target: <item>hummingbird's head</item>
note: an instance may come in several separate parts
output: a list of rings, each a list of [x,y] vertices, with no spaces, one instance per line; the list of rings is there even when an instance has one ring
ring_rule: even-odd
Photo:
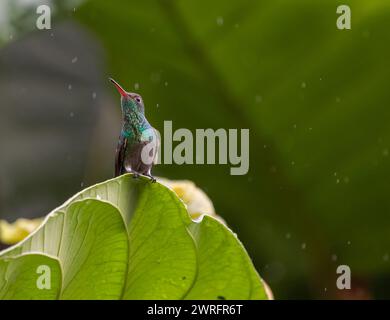
[[[113,83],[120,94],[121,96],[121,103],[122,111],[123,113],[132,112],[137,112],[144,113],[144,104],[142,98],[139,94],[125,91],[116,81],[111,78],[108,79]]]

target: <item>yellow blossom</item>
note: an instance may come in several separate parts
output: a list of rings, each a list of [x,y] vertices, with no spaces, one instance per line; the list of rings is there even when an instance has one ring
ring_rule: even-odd
[[[194,182],[187,180],[171,180],[164,178],[156,178],[160,183],[172,189],[182,200],[186,205],[189,213],[193,219],[197,219],[203,215],[208,215],[213,217],[219,220],[224,223],[226,222],[214,212],[215,210],[212,202],[205,192],[196,186]]]
[[[12,223],[10,223],[4,220],[0,220],[0,242],[5,244],[10,245],[14,244],[22,240],[38,227],[42,221],[42,218],[35,219],[29,220],[31,219],[25,219],[21,218]]]

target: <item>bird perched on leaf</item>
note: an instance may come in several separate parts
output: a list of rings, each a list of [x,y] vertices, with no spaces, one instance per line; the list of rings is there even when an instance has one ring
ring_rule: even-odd
[[[127,173],[133,173],[134,178],[143,175],[150,177],[153,183],[156,181],[151,172],[152,167],[157,155],[158,139],[157,131],[152,127],[145,117],[144,104],[141,96],[135,93],[127,92],[114,80],[110,78],[110,80],[115,86],[121,96],[121,105],[123,122],[115,157],[115,177]]]

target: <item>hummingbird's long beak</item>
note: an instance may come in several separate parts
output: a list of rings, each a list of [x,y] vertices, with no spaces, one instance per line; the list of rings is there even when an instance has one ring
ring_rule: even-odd
[[[115,86],[122,97],[126,97],[127,95],[127,93],[114,79],[110,78],[109,79]]]

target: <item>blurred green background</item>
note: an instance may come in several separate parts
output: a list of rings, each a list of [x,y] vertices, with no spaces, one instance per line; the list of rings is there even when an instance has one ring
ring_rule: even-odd
[[[36,6],[45,2],[30,0],[0,0],[0,217],[12,221],[19,217],[42,216],[87,185],[112,177],[114,152],[120,128],[119,96],[106,79],[110,75],[130,91],[137,91],[143,96],[148,119],[162,133],[164,120],[173,120],[173,129],[184,128],[250,128],[250,172],[244,176],[230,176],[228,165],[158,165],[153,174],[173,179],[190,179],[206,191],[213,201],[217,212],[223,216],[245,245],[259,272],[271,287],[277,299],[326,298],[390,298],[390,198],[389,194],[390,104],[390,2],[385,0],[355,1],[311,0],[223,0],[65,1],[47,1],[53,10],[52,30],[36,30]],[[352,291],[336,289],[336,267],[346,263],[352,270]],[[342,4],[350,5],[352,12],[352,30],[336,29],[336,8]]]

